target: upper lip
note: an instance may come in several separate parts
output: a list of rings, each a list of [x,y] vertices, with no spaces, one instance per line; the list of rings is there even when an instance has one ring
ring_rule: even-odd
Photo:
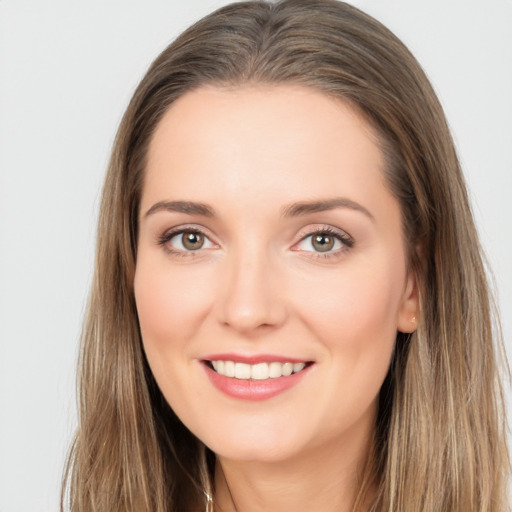
[[[300,358],[272,354],[244,355],[227,353],[220,354],[214,354],[206,356],[202,359],[205,361],[230,361],[248,364],[251,364],[279,362],[304,363],[311,362],[311,360]]]

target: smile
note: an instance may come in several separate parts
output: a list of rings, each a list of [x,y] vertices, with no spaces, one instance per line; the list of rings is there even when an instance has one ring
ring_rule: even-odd
[[[288,360],[285,356],[280,362],[276,356],[262,356],[250,357],[230,356],[228,354],[212,356],[202,360],[202,364],[208,378],[215,388],[232,398],[253,401],[260,401],[272,398],[296,386],[310,371],[314,365],[313,361]]]
[[[216,361],[210,361],[211,365],[217,374],[230,378],[241,379],[264,380],[290,376],[301,371],[306,367],[306,363],[302,362],[295,363],[289,362],[271,362],[269,363],[263,362],[255,364],[249,364],[240,362],[218,360]]]

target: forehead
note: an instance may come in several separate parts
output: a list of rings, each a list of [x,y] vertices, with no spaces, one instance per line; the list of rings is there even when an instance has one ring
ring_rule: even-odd
[[[233,89],[206,87],[185,94],[170,107],[157,127],[149,147],[143,196],[143,203],[160,200],[162,195],[169,194],[175,198],[208,202],[243,199],[246,205],[252,197],[261,199],[262,194],[278,194],[283,201],[317,197],[351,194],[360,200],[383,188],[383,156],[378,145],[378,137],[373,129],[356,110],[346,103],[309,88],[294,86],[258,86]]]

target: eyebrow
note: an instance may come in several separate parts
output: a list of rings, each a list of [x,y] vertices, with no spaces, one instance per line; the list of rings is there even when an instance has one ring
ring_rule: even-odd
[[[367,209],[358,203],[347,198],[340,197],[336,198],[297,202],[286,206],[282,210],[281,217],[298,217],[339,208],[346,208],[361,212],[375,223],[375,218]],[[215,217],[215,210],[208,204],[189,201],[159,201],[149,208],[144,217],[162,211],[166,211],[211,217]]]
[[[183,213],[193,215],[200,215],[208,217],[216,216],[213,208],[206,204],[188,201],[160,201],[151,206],[144,216],[146,217],[157,212],[164,211]]]
[[[370,211],[360,204],[347,198],[338,197],[336,198],[299,202],[294,203],[285,207],[282,212],[282,217],[297,217],[319,212],[327,211],[339,208],[348,208],[362,213],[375,223],[375,218],[370,212]]]

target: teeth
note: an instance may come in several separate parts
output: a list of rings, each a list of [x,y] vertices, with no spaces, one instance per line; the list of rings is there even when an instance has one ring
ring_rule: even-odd
[[[288,376],[292,374],[293,372],[293,364],[288,362],[287,362],[283,364],[282,372],[284,376]]]
[[[251,376],[251,365],[243,363],[235,363],[234,373],[234,377],[238,379],[249,379]]]
[[[278,362],[264,363],[258,363],[253,365],[230,361],[211,361],[212,366],[217,373],[224,376],[240,379],[266,380],[270,378],[277,378],[290,375],[301,371],[306,367],[305,363]]]
[[[228,377],[235,377],[235,363],[232,361],[225,361],[224,364],[224,375]]]
[[[269,378],[269,365],[266,363],[258,363],[260,364],[256,364],[251,367],[251,378],[255,380],[265,380]]]
[[[282,363],[277,362],[273,362],[269,364],[269,374],[270,378],[277,378],[282,376]]]

